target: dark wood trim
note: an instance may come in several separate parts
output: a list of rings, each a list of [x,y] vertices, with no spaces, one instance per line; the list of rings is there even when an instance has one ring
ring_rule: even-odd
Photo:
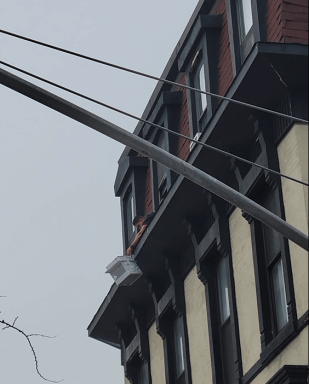
[[[171,283],[164,293],[159,292],[160,282],[156,281],[155,277],[148,277],[149,285],[155,307],[155,313],[157,329],[157,332],[163,340],[165,365],[165,369],[166,383],[173,384],[177,384],[175,377],[174,357],[173,320],[176,316],[181,317],[182,321],[181,325],[184,344],[184,360],[185,368],[183,380],[185,384],[192,384],[190,357],[188,335],[185,308],[184,283],[181,278],[180,265],[178,255],[165,254],[164,257],[166,268]]]
[[[152,113],[148,119],[148,121],[154,122],[158,122],[158,118],[163,112],[164,108],[169,109],[167,110],[174,108],[172,107],[179,109],[182,103],[182,96],[183,96],[181,91],[173,91],[175,92],[166,91],[161,93],[161,95]],[[149,125],[144,124],[141,134],[143,138],[148,139],[152,132],[151,132],[154,128]],[[174,127],[169,128],[173,130]]]
[[[205,65],[205,74],[206,88],[208,91],[216,93],[218,90],[218,73],[219,50],[220,45],[219,42],[223,19],[221,15],[201,15],[198,19],[190,37],[187,42],[187,44],[183,47],[182,52],[178,60],[178,65],[179,71],[185,71],[187,79],[189,79],[190,85],[194,87],[194,72],[196,69],[196,64],[203,62]],[[197,132],[203,131],[218,105],[218,99],[207,96],[207,108],[201,116],[197,116],[196,93],[192,91],[187,91],[188,104],[190,107],[190,119],[189,124],[191,137],[194,137]]]
[[[205,32],[207,37],[208,30],[215,29],[222,29],[222,15],[201,15],[197,20],[195,25],[185,46],[182,48],[180,56],[178,60],[178,68],[179,72],[183,72],[188,65],[190,60],[192,60],[197,50],[197,42],[203,37],[205,37]]]
[[[280,348],[277,349],[276,353],[274,353],[268,361],[263,361],[261,357],[242,378],[241,380],[241,384],[250,384],[264,369],[267,365],[269,365],[274,358],[291,342],[308,326],[309,317],[309,313],[308,311],[298,320],[297,331],[293,333],[290,338],[284,341]]]
[[[309,315],[307,310],[307,312],[299,319],[298,324],[297,331],[293,333],[293,335],[282,344],[281,348],[278,348],[276,352],[272,355],[271,359],[263,361],[261,357],[251,368],[241,379],[240,383],[243,384],[249,384],[263,371],[266,366],[268,366],[275,357],[291,342],[308,326]],[[294,383],[292,380],[291,384]]]
[[[234,76],[236,77],[246,59],[256,42],[266,41],[266,18],[267,4],[266,0],[251,0],[252,6],[252,12],[253,26],[243,41],[241,39],[240,23],[236,0],[226,0],[227,15],[229,31],[229,37],[231,48]]]
[[[216,286],[216,270],[218,263],[222,258],[226,258],[228,269],[228,284],[230,295],[230,311],[231,333],[232,340],[235,372],[235,380],[239,380],[242,376],[242,363],[238,324],[237,308],[236,301],[231,251],[229,227],[228,219],[225,218],[225,211],[223,201],[212,194],[208,194],[209,205],[216,220],[208,230],[204,238],[198,243],[196,233],[192,221],[188,222],[189,232],[196,249],[196,257],[197,273],[199,278],[205,286],[205,292],[207,308],[208,323],[213,373],[213,384],[220,384],[224,381],[223,377],[222,362],[220,338],[218,324],[218,309]]]
[[[125,326],[119,325],[118,327],[122,353],[122,363],[124,366],[125,375],[133,384],[138,383],[139,370],[141,369],[142,365],[146,365],[147,375],[147,382],[144,384],[150,384],[152,383],[150,368],[150,354],[148,332],[145,319],[145,314],[143,309],[133,304],[131,304],[128,308],[135,326],[136,333],[134,337],[128,331]]]
[[[115,192],[115,196],[117,197],[121,196],[124,184],[132,169],[140,167],[147,167],[148,165],[148,159],[144,157],[130,156],[126,156],[128,157],[123,158],[119,161],[119,165],[115,182],[114,187]]]
[[[238,14],[235,3],[235,0],[226,0],[226,5],[228,25],[229,34],[229,38],[231,50],[232,63],[233,67],[233,73],[234,77],[236,77],[241,67],[241,60],[240,37],[238,19]]]
[[[304,384],[308,383],[307,378],[308,380],[308,366],[290,365],[284,365],[280,370],[280,371],[275,374],[272,379],[265,384]]]

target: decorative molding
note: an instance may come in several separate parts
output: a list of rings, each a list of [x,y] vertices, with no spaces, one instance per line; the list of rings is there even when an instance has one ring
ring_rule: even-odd
[[[309,382],[307,381],[309,372],[308,370],[308,366],[294,365],[284,365],[273,377],[273,378],[269,380],[266,384],[306,384]]]

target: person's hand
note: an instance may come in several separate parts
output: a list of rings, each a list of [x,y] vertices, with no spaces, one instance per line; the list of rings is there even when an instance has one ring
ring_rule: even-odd
[[[133,254],[133,248],[132,250],[131,245],[127,250],[127,255],[130,256]]]

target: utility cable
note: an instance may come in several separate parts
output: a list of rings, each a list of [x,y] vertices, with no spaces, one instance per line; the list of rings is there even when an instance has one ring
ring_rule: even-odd
[[[276,175],[304,185],[309,187],[309,184],[302,181],[281,173],[261,165],[227,152],[220,149],[199,141],[177,132],[172,131],[167,128],[151,122],[142,118],[136,116],[114,107],[70,89],[48,80],[14,66],[4,62],[0,60],[0,64],[4,65],[10,68],[41,81],[75,95],[87,100],[95,103],[112,110],[154,127],[156,127],[169,133],[200,145],[216,152],[250,165],[250,166],[254,166],[269,172]]]
[[[65,53],[101,64],[124,71],[128,72],[172,85],[176,85],[189,90],[227,101],[246,107],[247,107],[278,116],[291,119],[297,122],[308,124],[308,121],[297,117],[292,116],[279,112],[267,109],[254,105],[237,100],[226,97],[207,91],[203,91],[199,89],[165,79],[124,67],[104,61],[69,50],[52,45],[20,35],[0,29],[0,33],[1,33],[20,39],[33,43]]]

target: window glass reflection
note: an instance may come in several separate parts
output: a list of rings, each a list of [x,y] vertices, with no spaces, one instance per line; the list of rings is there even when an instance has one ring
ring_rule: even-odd
[[[287,306],[285,286],[283,269],[282,258],[272,267],[272,274],[273,290],[275,310],[276,316],[277,330],[280,331],[288,321],[288,317]]]
[[[251,0],[238,0],[238,11],[240,19],[240,23],[242,39],[244,39],[253,25],[252,8]]]
[[[205,67],[203,63],[198,67],[196,75],[196,82],[195,87],[200,90],[204,92],[206,91],[206,90]],[[197,103],[199,117],[202,114],[207,107],[207,94],[197,93]]]

